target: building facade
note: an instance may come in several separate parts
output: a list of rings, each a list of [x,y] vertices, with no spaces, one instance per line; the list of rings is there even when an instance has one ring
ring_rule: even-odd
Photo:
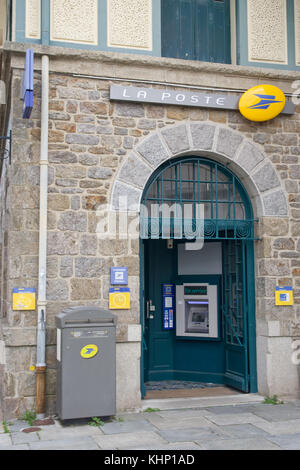
[[[1,245],[0,398],[4,417],[11,417],[35,407],[38,309],[43,307],[46,320],[46,413],[55,413],[56,355],[55,315],[73,305],[95,305],[110,309],[111,267],[127,267],[131,307],[112,310],[117,316],[117,411],[140,408],[147,382],[171,379],[225,384],[245,392],[294,397],[299,397],[299,370],[297,350],[299,343],[300,236],[299,157],[300,106],[298,102],[300,59],[300,0],[179,1],[157,0],[73,0],[63,1],[17,0],[0,4],[4,12],[0,78],[6,87],[6,103],[1,105],[1,136],[11,135],[11,159],[2,159],[1,186]],[[167,307],[163,286],[195,286],[216,286],[214,301],[216,315],[207,328],[215,322],[215,334],[178,333],[176,326],[175,294]],[[249,89],[265,83],[280,88],[294,108],[262,123],[244,118],[237,108],[224,108],[225,97],[236,100]],[[29,119],[23,119],[20,95],[25,53],[28,48],[34,49],[34,106]],[[42,153],[43,59],[49,60],[47,164]],[[185,226],[183,213],[168,216],[172,226],[164,232],[164,212],[150,212],[151,203],[193,207]],[[13,289],[36,289],[37,308],[19,311],[13,304]],[[204,206],[204,245],[195,250],[197,223],[196,204]],[[41,225],[41,166],[47,166],[47,216]],[[275,288],[292,287],[293,304],[276,305]],[[47,237],[46,271],[41,272],[41,234],[44,229]],[[46,300],[40,296],[42,274],[46,280]],[[111,94],[114,86],[120,94],[118,99]]]

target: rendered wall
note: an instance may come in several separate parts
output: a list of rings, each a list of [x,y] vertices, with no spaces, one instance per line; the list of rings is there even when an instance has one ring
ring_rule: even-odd
[[[47,41],[47,43],[74,47],[93,48],[100,50],[130,50],[138,52],[160,55],[160,0],[63,0],[50,0],[42,5],[41,0],[14,0],[14,24],[16,31],[14,40],[22,42],[42,42]],[[42,33],[42,24],[47,25]]]

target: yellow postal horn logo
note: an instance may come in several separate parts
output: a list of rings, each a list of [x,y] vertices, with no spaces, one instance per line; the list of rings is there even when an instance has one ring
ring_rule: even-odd
[[[82,358],[87,359],[94,357],[98,352],[98,348],[97,345],[93,344],[88,344],[81,349],[80,354]]]
[[[272,85],[264,85],[266,84],[256,86],[246,91],[241,97],[239,103],[239,109],[242,115],[249,120],[259,122],[270,120],[277,116],[283,109],[285,105],[285,95],[280,89]]]

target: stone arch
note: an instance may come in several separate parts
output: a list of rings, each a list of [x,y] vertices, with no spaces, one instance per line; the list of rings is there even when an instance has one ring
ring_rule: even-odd
[[[280,178],[270,160],[258,146],[240,133],[229,128],[209,121],[194,121],[173,125],[151,133],[137,145],[124,161],[117,174],[111,193],[110,207],[116,211],[121,209],[119,202],[121,197],[127,197],[127,204],[129,209],[135,212],[139,211],[140,203],[146,183],[151,175],[162,163],[177,156],[192,155],[207,156],[229,167],[243,183],[251,200],[255,217],[261,217],[265,216],[280,217],[288,216],[289,212],[286,193],[282,186]]]

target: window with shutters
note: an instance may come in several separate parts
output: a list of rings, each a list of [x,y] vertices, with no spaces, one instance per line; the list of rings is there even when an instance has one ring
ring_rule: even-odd
[[[162,12],[162,20],[161,24],[162,32],[162,56],[176,58],[221,63],[230,63],[230,0],[162,0],[161,4]]]

